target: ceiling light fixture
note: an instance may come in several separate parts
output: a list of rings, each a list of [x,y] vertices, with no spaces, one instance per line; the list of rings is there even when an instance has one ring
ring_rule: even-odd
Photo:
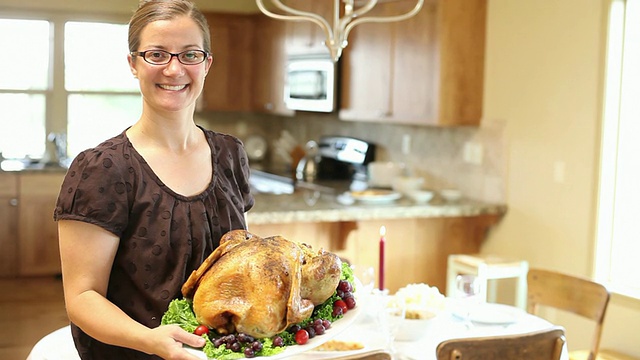
[[[362,5],[355,3],[355,0],[334,0],[333,17],[332,25],[322,16],[314,13],[298,10],[284,4],[279,0],[266,0],[284,13],[275,13],[265,7],[264,0],[256,0],[256,3],[261,12],[270,17],[281,20],[296,21],[310,21],[320,26],[325,33],[326,37],[325,43],[328,48],[333,61],[337,62],[348,43],[347,38],[352,28],[357,25],[368,22],[391,22],[405,20],[415,15],[422,7],[424,0],[418,0],[413,9],[404,14],[392,16],[362,16],[373,9],[379,0],[369,0],[359,1]],[[344,3],[344,8],[341,12],[340,6],[340,2]],[[310,0],[313,1],[331,1],[329,0]],[[339,17],[342,12],[343,16]]]

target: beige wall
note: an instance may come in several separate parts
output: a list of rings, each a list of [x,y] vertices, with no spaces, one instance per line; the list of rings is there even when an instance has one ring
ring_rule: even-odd
[[[533,267],[545,267],[587,276],[592,275],[595,210],[596,203],[603,57],[607,0],[490,0],[485,104],[486,117],[505,120],[508,165],[506,197],[509,208],[507,216],[491,235],[483,250],[526,258]],[[605,325],[602,346],[620,349],[640,357],[640,309],[637,303],[614,297]],[[567,327],[570,347],[586,347],[589,341],[587,328],[575,319],[562,314],[550,314]],[[564,177],[555,169],[564,167]]]

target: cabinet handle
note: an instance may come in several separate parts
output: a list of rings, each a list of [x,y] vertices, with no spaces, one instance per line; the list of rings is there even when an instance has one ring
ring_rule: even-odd
[[[14,206],[14,207],[18,205],[18,199],[17,199],[14,198],[9,200],[9,204],[10,206]]]

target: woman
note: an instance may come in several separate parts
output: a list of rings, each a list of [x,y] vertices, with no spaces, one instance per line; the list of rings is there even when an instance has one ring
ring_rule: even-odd
[[[136,123],[119,135],[79,154],[71,164],[62,186],[54,216],[58,222],[65,301],[75,343],[82,359],[195,359],[182,346],[202,347],[205,340],[176,326],[160,326],[161,318],[171,300],[180,297],[180,288],[186,279],[218,245],[220,237],[229,230],[246,228],[244,213],[254,205],[248,181],[249,171],[246,154],[239,139],[197,127],[193,118],[197,99],[201,93],[206,75],[212,64],[209,32],[205,17],[187,0],[142,1],[129,24],[129,63],[133,75],[139,79],[143,102],[142,114]]]

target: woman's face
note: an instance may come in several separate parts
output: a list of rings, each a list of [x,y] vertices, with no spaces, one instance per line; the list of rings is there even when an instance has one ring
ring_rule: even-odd
[[[145,104],[158,111],[165,111],[174,112],[193,107],[202,90],[205,77],[212,63],[212,58],[208,57],[203,63],[194,65],[185,65],[179,62],[177,57],[172,57],[169,63],[164,65],[155,65],[147,63],[141,56],[133,57],[129,54],[129,62],[133,75],[139,79],[140,87]],[[203,35],[196,23],[186,15],[170,20],[163,20],[152,22],[145,26],[140,35],[140,48],[136,51],[163,50],[172,53],[178,53],[188,50],[202,50],[203,44]]]

